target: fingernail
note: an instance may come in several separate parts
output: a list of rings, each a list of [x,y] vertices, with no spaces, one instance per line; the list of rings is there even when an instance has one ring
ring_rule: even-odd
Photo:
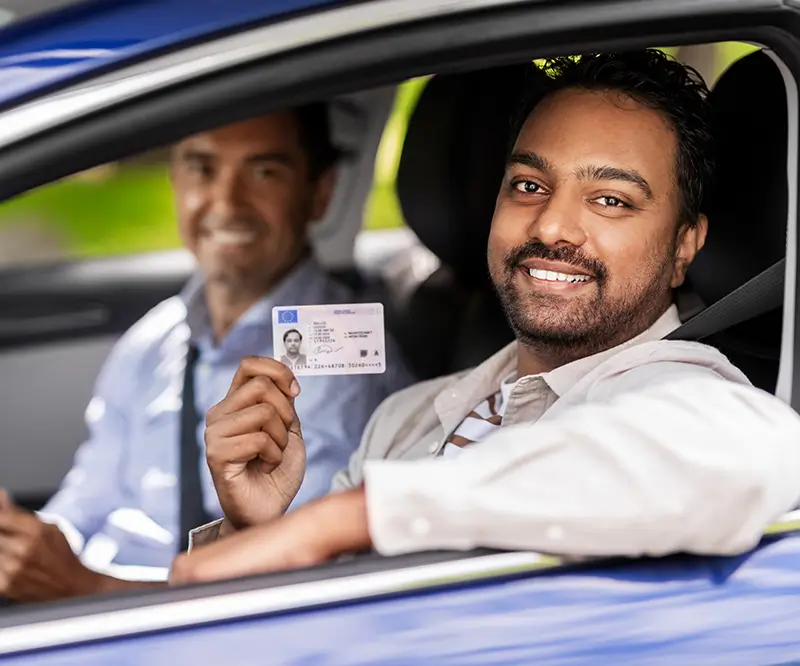
[[[300,386],[296,379],[294,379],[290,387],[290,391],[293,397],[297,397],[300,393]]]

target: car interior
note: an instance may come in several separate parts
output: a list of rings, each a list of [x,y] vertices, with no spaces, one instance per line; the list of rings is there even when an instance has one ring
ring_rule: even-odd
[[[426,85],[411,115],[397,169],[397,194],[409,235],[387,255],[354,261],[353,249],[361,231],[362,210],[371,186],[374,164],[396,89],[391,85],[333,99],[332,114],[335,137],[346,153],[330,214],[315,230],[313,242],[320,260],[334,276],[356,288],[361,300],[381,300],[386,306],[388,325],[413,372],[422,380],[470,368],[514,339],[488,277],[485,255],[490,221],[508,147],[508,123],[526,67],[516,64],[436,75]],[[177,292],[194,267],[183,250],[162,253],[20,268],[0,273],[0,377],[31,377],[30,383],[0,384],[0,414],[13,455],[0,469],[0,484],[31,509],[40,506],[55,489],[82,437],[82,415],[97,369],[116,338],[152,305]],[[766,51],[757,51],[733,63],[716,82],[710,97],[718,130],[718,179],[704,206],[710,221],[708,242],[689,271],[689,280],[676,296],[684,321],[720,300],[786,256],[790,198],[787,164],[796,170],[796,154],[788,154],[790,101],[780,64]],[[781,360],[787,356],[782,307],[714,335],[709,340],[743,370],[757,387],[780,394]],[[382,269],[389,259],[421,252],[434,256],[436,269],[414,277],[401,290]],[[32,399],[47,406],[45,418],[35,425],[13,417]],[[59,377],[54,380],[47,368],[59,367]],[[61,444],[52,443],[57,430]]]
[[[508,120],[515,106],[515,91],[528,70],[523,64],[437,75],[427,83],[412,113],[399,159],[396,181],[398,199],[406,225],[404,241],[382,250],[359,227],[372,179],[373,166],[395,93],[392,85],[337,98],[331,104],[333,136],[345,153],[329,215],[312,230],[316,255],[335,277],[356,289],[360,300],[384,302],[388,325],[415,376],[426,379],[472,367],[513,339],[488,276],[485,257],[488,229],[508,147]],[[64,369],[51,382],[0,383],[0,404],[8,437],[24,455],[14,455],[0,471],[0,483],[31,508],[39,507],[57,487],[83,434],[82,414],[98,369],[119,334],[162,299],[176,293],[194,268],[185,250],[172,251],[33,266],[4,271],[0,278],[0,366],[3,376],[43,376],[51,366]],[[783,77],[773,58],[759,50],[734,63],[715,83],[711,96],[718,133],[718,182],[705,204],[711,230],[705,247],[690,269],[688,283],[675,294],[684,320],[715,302],[785,256],[788,208],[787,151],[787,96]],[[714,335],[709,341],[721,349],[760,387],[775,392],[781,353],[782,309],[777,309]],[[34,399],[48,406],[47,417],[33,425],[12,416]],[[409,265],[423,252],[435,258],[435,269],[415,276]],[[407,268],[389,275],[385,267],[391,259]],[[741,164],[758,165],[743,183]],[[57,422],[62,444],[53,445],[52,428]],[[352,250],[358,238],[362,250],[356,259]],[[36,459],[49,461],[45,467],[32,464]],[[741,89],[757,92],[742,98]]]

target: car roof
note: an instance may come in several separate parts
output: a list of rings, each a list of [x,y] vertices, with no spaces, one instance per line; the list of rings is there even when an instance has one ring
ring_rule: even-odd
[[[120,2],[116,0],[30,0],[24,1],[0,0],[0,104],[36,95],[106,69],[212,35],[306,10],[343,3],[339,0],[208,0],[201,3],[191,0],[161,0],[157,2]]]

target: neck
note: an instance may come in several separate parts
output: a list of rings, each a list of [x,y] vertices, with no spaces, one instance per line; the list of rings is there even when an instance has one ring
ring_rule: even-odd
[[[248,309],[269,292],[270,288],[254,289],[247,289],[240,285],[235,286],[220,282],[215,281],[206,283],[205,290],[205,297],[210,321],[216,342],[219,343],[230,331],[238,320]]]
[[[242,280],[207,279],[204,288],[204,293],[211,325],[216,343],[220,342],[230,331],[242,315],[257,302],[269,294],[279,282],[285,278],[300,262],[305,257],[300,257],[298,260],[279,273],[264,281],[248,283]]]
[[[566,355],[566,350],[554,349],[555,345],[533,345],[520,342],[518,346],[517,359],[517,376],[522,377],[550,372],[556,368],[576,360],[581,356]]]

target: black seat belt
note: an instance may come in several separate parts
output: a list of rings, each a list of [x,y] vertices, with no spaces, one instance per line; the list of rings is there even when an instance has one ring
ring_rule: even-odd
[[[179,527],[180,531],[179,536],[180,552],[185,551],[188,547],[188,539],[189,531],[211,521],[204,508],[200,472],[201,451],[197,439],[197,429],[200,419],[195,406],[195,369],[199,354],[196,347],[190,343],[187,353],[182,394],[182,402],[180,420],[180,463],[179,484],[180,494]]]
[[[783,258],[710,306],[706,308],[690,319],[677,329],[664,338],[673,340],[700,340],[780,307],[783,301],[785,262]]]

